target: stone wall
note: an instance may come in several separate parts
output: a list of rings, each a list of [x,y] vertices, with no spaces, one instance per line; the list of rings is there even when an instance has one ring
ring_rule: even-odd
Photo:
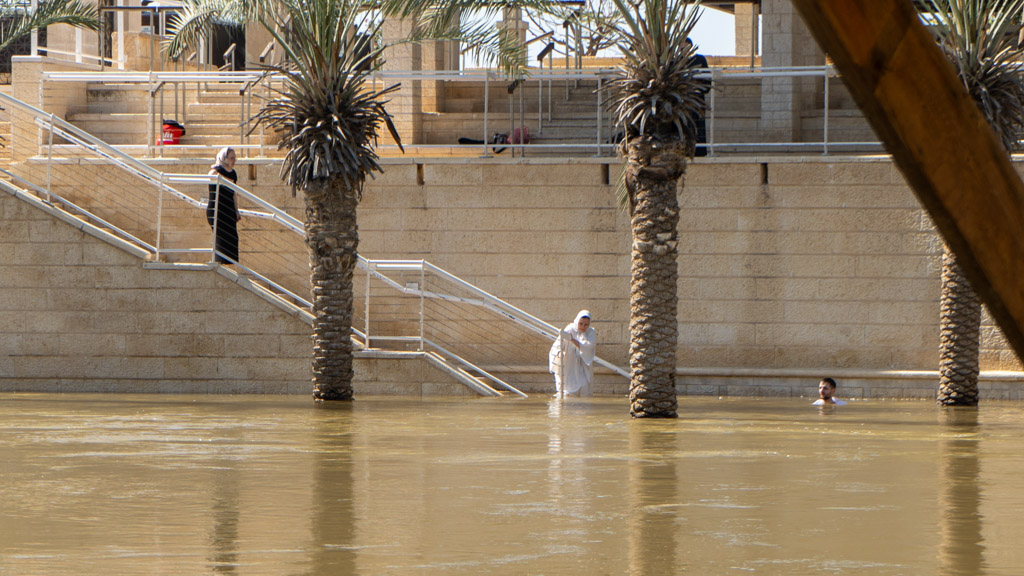
[[[680,194],[680,367],[682,388],[696,393],[726,394],[751,393],[777,394],[810,393],[820,374],[838,376],[848,395],[933,396],[937,363],[940,242],[930,221],[891,162],[885,159],[857,160],[798,159],[791,161],[701,161],[692,165]],[[369,186],[360,210],[362,254],[377,258],[425,258],[556,325],[568,321],[580,307],[592,310],[601,342],[600,355],[624,366],[628,347],[628,219],[613,200],[618,167],[599,164],[545,164],[537,161],[490,166],[474,162],[422,165],[388,165],[387,173]],[[985,322],[981,367],[987,371],[1018,371],[1021,366],[989,319]],[[985,384],[988,397],[1011,397],[1016,391],[993,374]]]
[[[141,258],[98,239],[5,192],[0,195],[0,334],[0,387],[5,390],[66,392],[85,391],[216,393],[253,392],[278,393],[308,392],[311,388],[309,373],[311,349],[307,324],[275,308],[213,271],[145,270]]]
[[[680,192],[680,387],[695,393],[732,394],[755,392],[770,394],[810,393],[820,374],[837,376],[851,395],[931,396],[934,392],[937,365],[940,240],[927,216],[889,159],[701,160],[692,164]],[[624,366],[628,347],[628,219],[613,199],[618,167],[595,161],[571,163],[534,160],[483,163],[469,160],[427,163],[388,161],[385,173],[369,183],[360,208],[361,254],[374,258],[424,258],[555,325],[569,321],[580,307],[592,310],[601,342],[600,355]],[[1009,381],[1020,380],[1020,364],[990,320],[986,318],[982,346],[982,368],[988,397],[1010,397],[1017,393]],[[242,183],[299,216],[302,202],[275,183],[276,170],[260,166],[257,180]]]
[[[681,188],[679,370],[682,393],[810,395],[820,375],[836,376],[846,396],[933,396],[937,378],[939,241],[931,224],[889,159],[813,159],[731,160],[702,159],[692,164]],[[581,308],[591,309],[600,341],[599,356],[625,366],[628,347],[629,223],[613,197],[618,168],[598,159],[577,162],[533,160],[454,160],[426,162],[385,159],[385,173],[368,183],[360,209],[361,255],[372,258],[425,259],[550,323],[562,326]],[[163,306],[163,299],[148,296],[168,289],[178,298],[184,288],[164,286],[163,282],[201,282],[183,271],[139,271],[139,263],[92,259],[85,280],[91,297],[66,301],[63,291],[35,300],[30,294],[60,289],[86,247],[96,241],[64,237],[51,247],[48,217],[26,219],[25,209],[5,202],[4,289],[20,296],[5,312],[13,322],[27,299],[39,306],[63,307],[65,316],[110,290],[131,288],[141,310]],[[1021,366],[987,318],[982,353],[985,398],[1017,398]],[[280,184],[277,166],[259,165],[250,170],[242,160],[240,184],[301,218],[302,200]],[[263,302],[254,301],[255,333],[286,334],[289,342],[306,341],[304,326],[261,328]],[[233,300],[236,287],[213,274],[200,289],[225,291],[215,298]],[[176,162],[175,172],[205,171],[206,162]],[[112,358],[134,339],[131,331],[114,338]],[[624,383],[602,377],[602,392],[621,393]],[[8,334],[9,339],[28,329],[21,319]],[[28,264],[38,258],[57,258],[46,268]],[[300,357],[286,360],[305,370],[305,344]],[[19,354],[48,338],[41,337],[18,348]],[[192,325],[191,331],[206,334],[208,327]],[[211,311],[211,318],[226,322],[224,315]],[[307,387],[304,371],[296,386]],[[188,304],[201,311],[203,299]]]
[[[219,273],[214,266],[183,270],[145,263],[140,255],[80,229],[21,199],[2,193],[0,197],[0,370],[0,391],[159,393],[236,393],[311,394],[310,363],[312,348],[309,325],[235,284],[229,272]],[[444,395],[469,395],[473,393],[420,358],[401,359],[363,353],[355,362],[357,394]]]

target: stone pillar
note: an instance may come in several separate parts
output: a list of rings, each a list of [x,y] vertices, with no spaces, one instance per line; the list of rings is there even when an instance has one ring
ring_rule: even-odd
[[[422,120],[423,94],[421,81],[402,80],[400,90],[390,95],[387,110],[394,118],[394,122],[404,145],[422,143]],[[418,44],[397,42],[408,37],[416,25],[416,19],[408,19],[389,19],[384,22],[382,32],[383,40],[387,47],[384,52],[385,61],[383,70],[406,71],[423,71],[423,48]],[[384,128],[381,142],[392,143],[391,137]]]
[[[528,23],[523,18],[522,9],[518,8],[504,8],[503,13],[502,20],[497,23],[498,30],[502,30],[511,35],[520,46],[525,45],[528,27]],[[525,52],[523,56],[524,64],[526,57]]]
[[[99,36],[97,32],[73,27],[68,25],[61,24],[48,26],[46,30],[46,48],[63,52],[63,54],[46,52],[42,54],[52,58],[82,63],[99,65],[99,61],[95,58],[82,58],[81,55],[99,56],[100,51],[99,44]],[[87,3],[97,7],[97,0],[89,0]]]
[[[457,43],[445,41],[432,41],[423,43],[421,49],[423,70],[438,71],[450,70],[450,45]],[[443,112],[445,99],[445,81],[425,81],[421,84],[423,112]]]
[[[734,25],[735,33],[735,55],[740,56],[754,56],[758,55],[759,13],[759,5],[752,3],[748,4],[734,4],[734,11],[735,21]]]
[[[818,47],[806,26],[789,0],[764,0],[762,5],[763,45],[762,64],[764,68],[824,65],[824,53]],[[814,105],[815,87],[821,80],[809,78],[779,78],[765,78],[762,83],[762,103],[761,132],[766,142],[801,141],[801,112]]]
[[[245,60],[245,65],[247,70],[256,69],[260,67],[259,56],[267,46],[273,39],[272,35],[263,25],[257,22],[251,21],[246,23],[245,28],[246,41]],[[281,49],[275,46],[273,50],[267,53],[267,57],[263,65],[275,64],[281,61]]]

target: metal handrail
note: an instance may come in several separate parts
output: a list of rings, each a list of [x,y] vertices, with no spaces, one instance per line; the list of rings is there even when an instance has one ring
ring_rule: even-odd
[[[0,169],[0,172],[32,189],[38,194],[48,199],[42,200],[53,207],[55,199],[67,211],[73,212],[76,216],[98,224],[118,238],[143,248],[152,254],[157,251],[154,246],[82,208],[72,202],[37,185],[24,179],[17,175],[4,169]]]
[[[71,52],[50,48],[44,46],[40,46],[36,48],[38,52],[44,52],[48,54],[53,54],[61,56],[67,56],[85,59],[93,60],[99,63],[101,62],[107,65],[112,65],[116,62],[110,58],[83,53]]]
[[[108,160],[113,164],[157,186],[161,192],[165,192],[197,209],[206,209],[206,204],[174,188],[171,184],[217,184],[231,189],[239,197],[246,199],[265,211],[244,210],[240,212],[248,216],[273,220],[294,233],[305,236],[304,225],[297,219],[241,187],[214,175],[180,174],[165,174],[127,155],[75,126],[1,92],[0,101],[12,107],[31,113],[37,125]],[[558,332],[553,326],[527,313],[434,265],[422,260],[370,260],[358,255],[357,266],[393,288],[405,293],[426,298],[443,298],[486,308],[535,332],[554,340]],[[414,270],[426,270],[475,296],[475,298],[461,298],[449,295],[443,295],[401,285],[382,274],[380,270]],[[236,263],[243,270],[304,306],[311,307],[311,303],[258,273]],[[598,358],[598,363],[628,377],[625,371]],[[475,371],[501,382],[480,368],[474,367]],[[157,255],[160,248],[143,244]],[[38,191],[49,194],[49,190],[35,187]],[[452,352],[445,351],[447,355],[458,359]],[[515,389],[502,382],[500,385]]]
[[[431,298],[441,298],[486,308],[528,329],[553,341],[558,337],[560,330],[554,326],[512,305],[468,282],[425,260],[368,260],[359,256],[359,268],[367,271],[393,288],[406,294]],[[380,269],[399,271],[414,271],[421,270],[428,271],[469,292],[479,298],[465,298],[439,294],[405,286],[391,280],[379,272]],[[621,368],[596,356],[595,361],[600,365],[628,378],[630,374]]]
[[[269,53],[275,49],[276,45],[276,40],[270,41],[259,55],[258,60],[260,64],[264,64],[267,57]]]
[[[236,43],[232,43],[226,51],[224,52],[223,57],[226,61],[230,59],[230,63],[227,62],[222,66],[217,69],[220,71],[224,71],[228,69],[234,71],[236,62],[235,63],[235,59]]]
[[[781,146],[799,148],[820,148],[824,154],[829,154],[829,148],[881,147],[878,141],[830,141],[829,123],[830,115],[829,80],[840,76],[832,65],[803,67],[717,67],[697,72],[696,77],[707,81],[711,87],[707,112],[707,142],[697,144],[711,156],[721,151],[777,148]],[[825,86],[824,113],[822,121],[822,139],[818,141],[792,142],[720,142],[718,136],[720,131],[715,94],[719,83],[730,80],[767,78],[822,78]],[[240,127],[241,140],[248,143],[245,126],[251,116],[251,99],[253,87],[262,83],[283,81],[283,74],[257,71],[227,72],[120,72],[63,71],[41,73],[45,81],[148,83],[220,82],[241,84],[240,95],[242,99]],[[596,141],[568,143],[501,144],[514,152],[526,148],[555,151],[564,150],[591,150],[598,155],[615,151],[614,132],[608,138],[602,132],[608,122],[603,114],[605,85],[618,74],[614,68],[545,69],[540,67],[529,69],[528,78],[537,80],[540,87],[546,81],[576,82],[588,80],[598,82],[597,96],[594,105],[597,112]],[[491,82],[508,80],[503,73],[488,69],[411,71],[380,70],[369,73],[373,84],[401,81],[484,82],[484,100],[482,157],[489,157],[492,145],[489,129],[493,124],[489,86]],[[538,135],[542,132],[544,107],[541,88],[538,92]],[[436,145],[416,144],[419,149],[450,149],[461,145],[453,143]],[[394,145],[378,145],[381,150],[397,149]],[[549,87],[548,115],[550,120],[552,106]],[[256,153],[262,155],[265,148],[260,145]],[[511,122],[515,122],[515,114],[510,113]]]
[[[434,349],[435,353],[440,353],[447,359],[453,359],[464,367],[477,372],[495,384],[526,399],[527,395],[486,371],[430,340],[424,339],[424,343]]]

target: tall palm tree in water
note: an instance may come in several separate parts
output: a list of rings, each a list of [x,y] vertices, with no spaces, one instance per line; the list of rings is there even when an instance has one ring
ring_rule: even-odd
[[[698,78],[694,48],[687,40],[700,15],[699,3],[682,0],[612,0],[622,18],[617,31],[623,62],[612,85],[615,117],[623,136],[618,149],[625,159],[624,182],[632,228],[630,318],[631,415],[635,417],[677,417],[675,376],[678,333],[677,306],[679,201],[676,192],[687,166],[687,159],[694,155],[698,131],[697,120],[703,112],[706,82]]]
[[[939,43],[959,74],[960,78],[1009,152],[1016,148],[1018,138],[1024,125],[1024,82],[1021,60],[1024,54],[1019,37],[1024,0],[933,0],[934,12],[925,16],[933,16]],[[940,384],[936,401],[943,405],[976,405],[978,401],[978,388],[981,305],[979,298],[964,275],[953,253],[946,246],[942,258],[940,330]]]
[[[94,31],[99,29],[98,13],[95,4],[80,0],[52,0],[40,3],[34,11],[21,3],[9,2],[0,2],[0,51],[7,49],[10,45],[33,31],[44,29],[49,25],[65,24]]]
[[[538,5],[532,0],[481,3],[476,0],[384,0],[376,3],[363,0],[185,0],[183,10],[170,24],[171,37],[164,49],[172,55],[180,55],[186,46],[197,46],[215,20],[259,22],[272,36],[284,55],[284,63],[270,69],[283,78],[283,86],[262,108],[253,121],[271,128],[281,137],[279,146],[287,151],[281,171],[287,183],[303,192],[305,207],[305,237],[310,259],[314,323],[313,396],[319,401],[352,399],[353,360],[352,356],[353,272],[357,262],[358,231],[355,211],[367,176],[381,171],[375,146],[382,123],[401,147],[400,138],[385,107],[387,96],[398,89],[398,84],[375,91],[370,76],[383,65],[385,47],[379,40],[383,15],[415,16],[420,23],[416,33],[425,38],[463,39],[488,61],[498,64],[515,75],[523,59],[509,37],[484,24],[462,23],[461,14],[473,10],[483,13],[483,21],[506,5]]]

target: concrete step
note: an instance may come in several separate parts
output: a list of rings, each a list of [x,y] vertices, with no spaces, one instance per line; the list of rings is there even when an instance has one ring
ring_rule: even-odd
[[[104,140],[113,135],[135,135],[144,136],[149,133],[149,118],[148,114],[126,113],[79,113],[69,115],[68,121],[85,131]]]

